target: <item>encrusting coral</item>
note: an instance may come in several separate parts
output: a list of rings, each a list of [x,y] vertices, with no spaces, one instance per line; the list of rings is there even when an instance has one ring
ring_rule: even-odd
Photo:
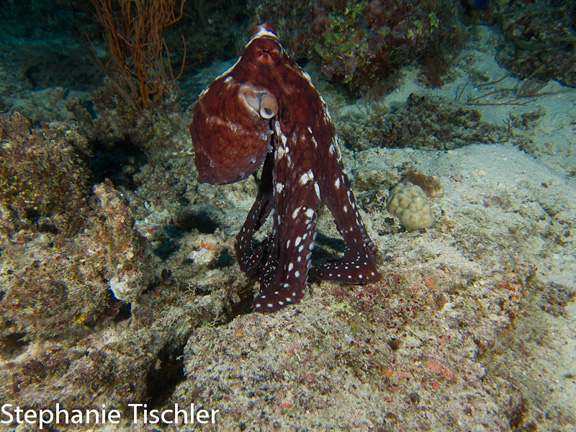
[[[574,17],[575,5],[573,1],[559,2],[551,0],[541,0],[537,2],[511,2],[503,0],[494,1],[494,7],[498,12],[498,24],[501,30],[503,39],[498,48],[497,61],[519,78],[536,78],[542,80],[555,79],[569,86],[576,86],[576,57],[574,49],[576,42],[576,31],[574,27]]]
[[[30,121],[19,113],[0,114],[0,235],[8,236],[21,229],[31,229],[35,231],[73,233],[81,227],[88,196],[90,175],[85,159],[89,152],[87,139],[75,128],[59,122],[48,123],[40,127],[32,128]]]
[[[113,294],[117,299],[125,301],[135,300],[139,292],[147,286],[146,257],[144,238],[136,231],[131,213],[120,192],[115,190],[111,182],[107,181],[94,187],[94,191],[99,203],[100,217],[96,219],[97,223],[92,232],[87,232],[93,244],[89,249],[92,254],[104,257],[107,264],[103,270]]]
[[[457,18],[461,12],[457,3],[444,0],[434,2],[397,0],[393,1],[304,1],[296,4],[279,0],[271,0],[263,2],[250,1],[249,7],[256,15],[259,21],[272,23],[292,49],[300,56],[315,61],[328,80],[345,84],[353,88],[372,86],[377,82],[390,77],[399,67],[416,62],[422,64],[422,71],[428,84],[434,88],[443,85],[442,75],[450,63],[449,50],[453,50],[465,37],[465,30]]]
[[[479,111],[441,97],[410,94],[404,104],[396,110],[391,112],[386,112],[376,104],[367,119],[351,120],[341,123],[341,135],[347,147],[356,150],[364,150],[371,147],[379,146],[385,148],[415,148],[425,150],[449,150],[473,144],[482,143],[491,144],[507,139],[520,142],[520,137],[509,137],[509,131],[503,126],[497,126],[484,121]]]
[[[443,191],[442,186],[439,180],[433,176],[426,175],[421,173],[414,169],[410,169],[403,175],[403,181],[406,181],[418,186],[425,192],[428,197],[438,197],[442,195]]]
[[[74,236],[65,236],[52,233],[29,232],[26,242],[22,232],[12,236],[15,241],[4,243],[3,266],[6,270],[0,277],[0,309],[2,316],[0,323],[0,340],[19,333],[21,339],[32,340],[39,338],[49,338],[82,330],[87,325],[93,325],[101,320],[105,314],[117,314],[119,306],[112,298],[110,289],[118,299],[133,300],[139,291],[147,286],[147,261],[140,235],[135,229],[128,209],[110,183],[95,186],[98,202],[94,204],[95,209],[88,217],[83,231]]]

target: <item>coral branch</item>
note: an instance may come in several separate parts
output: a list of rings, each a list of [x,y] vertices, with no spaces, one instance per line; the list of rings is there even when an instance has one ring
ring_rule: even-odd
[[[169,57],[169,53],[162,33],[165,28],[179,21],[182,17],[185,0],[180,0],[180,4],[177,8],[178,0],[116,0],[119,9],[113,5],[113,0],[90,0],[95,8],[96,17],[104,29],[104,34],[110,50],[110,58],[106,64],[100,64],[111,78],[116,89],[126,101],[133,103],[138,109],[143,110],[157,104],[175,84],[180,75],[174,76]]]

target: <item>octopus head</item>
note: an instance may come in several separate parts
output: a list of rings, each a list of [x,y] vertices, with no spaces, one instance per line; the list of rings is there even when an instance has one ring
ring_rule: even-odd
[[[283,49],[278,40],[278,38],[272,27],[268,24],[262,24],[254,28],[252,35],[252,37],[246,46],[242,57],[251,62],[261,65],[271,67],[275,66],[283,60],[284,54]]]

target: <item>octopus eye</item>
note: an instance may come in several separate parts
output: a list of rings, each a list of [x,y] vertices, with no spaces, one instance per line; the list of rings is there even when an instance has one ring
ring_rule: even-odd
[[[268,94],[264,94],[260,100],[260,110],[259,110],[261,117],[265,119],[269,119],[275,116],[278,112],[278,103],[275,97]]]
[[[242,100],[252,109],[259,112],[260,106],[260,98],[258,94],[251,88],[247,86],[240,89],[239,94]]]
[[[259,114],[263,119],[267,120],[275,116],[278,112],[278,103],[275,97],[262,90],[255,90],[252,86],[246,85],[239,90],[239,96],[249,109]]]

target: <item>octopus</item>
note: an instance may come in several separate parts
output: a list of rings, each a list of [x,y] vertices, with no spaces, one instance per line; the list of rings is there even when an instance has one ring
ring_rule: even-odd
[[[335,128],[325,102],[312,83],[310,76],[286,53],[270,24],[261,24],[255,28],[239,59],[230,69],[219,76],[200,94],[190,127],[199,181],[217,185],[240,181],[255,173],[263,164],[257,197],[236,239],[235,252],[241,270],[260,281],[260,292],[253,301],[254,311],[273,312],[300,301],[304,294],[309,277],[352,284],[367,284],[381,279],[376,265],[380,260],[377,249],[363,224],[342,160]],[[321,203],[329,209],[345,244],[345,250],[342,259],[315,266],[311,266],[317,231],[317,215]],[[258,243],[253,238],[271,214],[273,218],[273,231]]]

